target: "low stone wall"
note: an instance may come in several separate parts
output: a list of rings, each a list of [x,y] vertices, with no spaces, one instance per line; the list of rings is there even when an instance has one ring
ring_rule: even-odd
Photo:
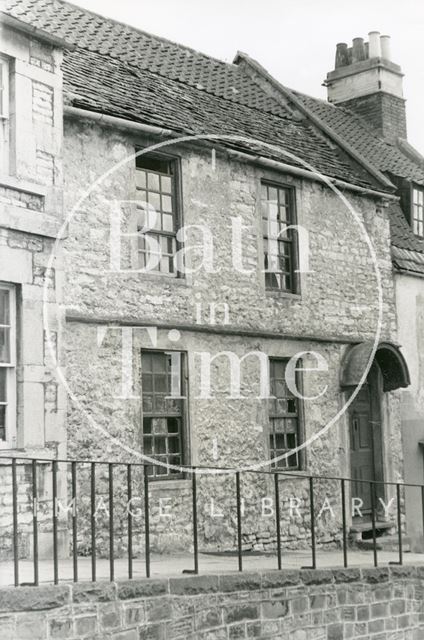
[[[0,590],[0,635],[3,640],[40,640],[57,638],[97,640],[230,640],[255,638],[264,640],[292,638],[296,640],[340,640],[344,639],[407,640],[421,640],[424,636],[424,567],[386,567],[375,569],[357,569],[281,571],[183,577],[164,579],[144,579],[112,583],[84,583],[32,588],[9,588]]]

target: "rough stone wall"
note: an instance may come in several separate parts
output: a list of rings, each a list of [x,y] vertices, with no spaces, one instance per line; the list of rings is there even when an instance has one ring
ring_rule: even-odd
[[[421,640],[424,632],[423,577],[422,567],[393,567],[377,569],[311,570],[200,576],[165,579],[136,580],[114,583],[86,583],[30,588],[0,589],[0,623],[4,640],[43,640],[47,638],[64,638],[78,640],[101,637],[111,640],[220,640],[257,638],[263,640],[294,638],[298,640],[334,640],[374,638],[378,640]]]
[[[195,322],[196,302],[230,304],[230,326],[288,333],[292,335],[313,335],[369,337],[374,335],[377,307],[376,281],[368,247],[361,231],[343,202],[327,187],[237,162],[217,153],[214,165],[208,152],[165,146],[162,151],[182,155],[181,162],[184,225],[205,224],[214,234],[214,255],[217,274],[200,272],[178,280],[148,274],[111,272],[109,244],[110,232],[110,216],[116,215],[115,202],[135,198],[135,177],[134,144],[150,143],[110,129],[67,119],[65,123],[66,149],[65,165],[66,211],[73,216],[69,222],[69,237],[66,244],[69,279],[66,302],[69,311],[97,318],[128,318],[191,324]],[[302,296],[298,298],[266,292],[262,272],[262,238],[258,190],[260,178],[272,179],[297,187],[298,223],[307,227],[310,235],[310,273],[301,275]],[[388,217],[370,198],[348,196],[374,243],[382,275],[384,294],[384,319],[383,332],[387,337],[395,331]],[[246,229],[243,235],[244,268],[253,270],[248,275],[235,272],[231,262],[231,217],[240,216]],[[74,206],[100,176],[127,157],[128,161],[97,184],[75,211]],[[123,205],[122,232],[134,231],[130,224],[135,210]],[[129,243],[122,240],[122,269],[129,268]],[[200,264],[191,251],[187,261],[194,268]]]
[[[197,465],[229,466],[259,463],[268,459],[268,437],[262,426],[267,422],[267,404],[258,400],[258,366],[254,358],[243,361],[241,387],[247,397],[242,400],[228,400],[228,367],[217,360],[212,369],[213,400],[199,400],[199,378],[195,352],[234,351],[239,357],[257,349],[275,357],[287,357],[312,349],[328,359],[329,373],[304,375],[305,396],[316,396],[328,384],[327,392],[315,402],[305,402],[305,437],[314,436],[337,412],[345,401],[339,387],[340,364],[349,342],[373,338],[378,318],[378,296],[369,249],[351,213],[333,192],[317,184],[235,162],[218,153],[214,167],[207,152],[180,148],[184,224],[208,224],[214,235],[214,257],[220,273],[195,273],[184,278],[174,279],[148,274],[111,272],[109,242],[113,200],[132,200],[135,190],[135,170],[133,157],[87,194],[94,180],[133,152],[138,141],[121,132],[69,119],[65,124],[66,148],[65,167],[67,212],[71,214],[66,249],[67,292],[67,379],[74,399],[68,417],[69,456],[129,461],[141,450],[140,349],[153,346],[145,330],[133,331],[133,399],[119,399],[121,384],[121,346],[120,321],[131,324],[158,323],[155,348],[184,350],[188,360],[188,404],[190,457],[185,462]],[[261,234],[258,192],[260,177],[283,182],[296,187],[298,222],[310,231],[310,273],[301,275],[301,295],[289,296],[266,292],[261,267]],[[201,546],[233,548],[235,543],[235,494],[232,480],[203,477],[198,486]],[[396,330],[387,214],[371,199],[348,196],[374,245],[381,274],[383,293],[381,337],[392,338]],[[153,543],[157,548],[180,547],[187,549],[191,542],[190,522],[191,514],[190,478],[169,482],[151,483],[155,496],[170,500],[172,520],[152,518]],[[275,520],[261,518],[261,498],[273,496],[273,486],[264,476],[251,474],[243,478],[243,494],[246,499],[242,539],[247,549],[275,545]],[[309,445],[301,468],[322,475],[347,475],[346,420]],[[283,534],[286,545],[310,544],[308,494],[304,481],[287,477],[282,486],[282,500],[287,502],[292,495],[301,499],[301,516],[289,519],[283,509]],[[336,516],[318,526],[320,543],[337,544],[340,539],[340,497],[334,486],[317,483],[318,511],[328,495]],[[248,275],[234,272],[231,261],[230,216],[242,216],[244,226],[243,239],[244,268],[254,270]],[[396,428],[397,405],[393,400],[390,411],[395,416],[386,435],[393,448],[391,473],[398,479],[402,478],[399,434]],[[229,304],[229,325],[224,325],[222,313],[218,313],[215,327],[208,325],[207,305],[212,302]],[[132,207],[124,206],[122,232],[131,231]],[[122,268],[131,266],[130,247],[122,240]],[[219,518],[210,518],[211,500],[225,513]],[[170,338],[169,327],[181,327],[178,343]],[[187,258],[192,267],[197,264],[192,252]],[[199,321],[196,304],[202,304],[203,314]],[[86,197],[72,213],[73,206],[86,193]]]

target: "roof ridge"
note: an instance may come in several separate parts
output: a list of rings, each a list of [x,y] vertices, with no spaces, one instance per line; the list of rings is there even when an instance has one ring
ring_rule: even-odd
[[[56,3],[69,6],[80,11],[84,14],[93,16],[131,30],[137,33],[164,43],[172,45],[180,49],[202,56],[218,63],[229,67],[235,70],[237,66],[224,60],[215,57],[189,46],[144,30],[129,23],[120,21],[116,19],[88,9],[68,0],[48,0],[46,1],[53,5]],[[88,47],[78,45],[80,48],[85,49]]]

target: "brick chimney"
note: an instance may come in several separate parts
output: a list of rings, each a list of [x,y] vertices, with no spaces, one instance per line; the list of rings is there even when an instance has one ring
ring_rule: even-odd
[[[334,70],[328,73],[324,83],[327,88],[328,102],[345,106],[364,118],[378,134],[392,140],[399,138],[407,139],[405,103],[403,96],[402,80],[403,76],[400,66],[391,61],[389,36],[380,36],[379,32],[374,31],[369,33],[369,41],[365,43],[363,38],[354,38],[351,47],[344,43],[337,44]]]

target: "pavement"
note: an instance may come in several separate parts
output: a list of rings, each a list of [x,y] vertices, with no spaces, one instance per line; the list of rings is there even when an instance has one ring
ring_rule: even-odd
[[[193,556],[188,554],[165,555],[153,554],[151,558],[151,577],[174,577],[193,570],[194,566]],[[236,554],[218,554],[200,553],[199,558],[199,574],[229,573],[238,571],[238,559]],[[276,555],[245,552],[243,556],[243,571],[272,570],[278,568]],[[311,566],[311,553],[306,551],[290,551],[282,555],[282,569],[297,569]],[[317,568],[343,568],[343,554],[340,550],[317,551]],[[373,567],[373,551],[352,550],[348,552],[348,567]],[[34,577],[32,560],[19,560],[19,584],[33,584]],[[13,561],[0,561],[0,586],[14,585]],[[49,560],[39,560],[39,584],[48,584],[53,582],[53,562]],[[59,582],[73,581],[73,558],[59,559]],[[78,557],[78,582],[91,581],[91,557]],[[123,580],[128,578],[128,559],[120,558],[114,561],[114,580]],[[110,569],[109,560],[99,558],[96,563],[97,581],[110,580]],[[378,566],[387,566],[389,562],[398,561],[398,552],[381,550],[378,553]],[[403,556],[403,564],[408,565],[424,565],[424,554],[407,552]],[[142,578],[146,576],[144,558],[133,559],[133,578]]]

